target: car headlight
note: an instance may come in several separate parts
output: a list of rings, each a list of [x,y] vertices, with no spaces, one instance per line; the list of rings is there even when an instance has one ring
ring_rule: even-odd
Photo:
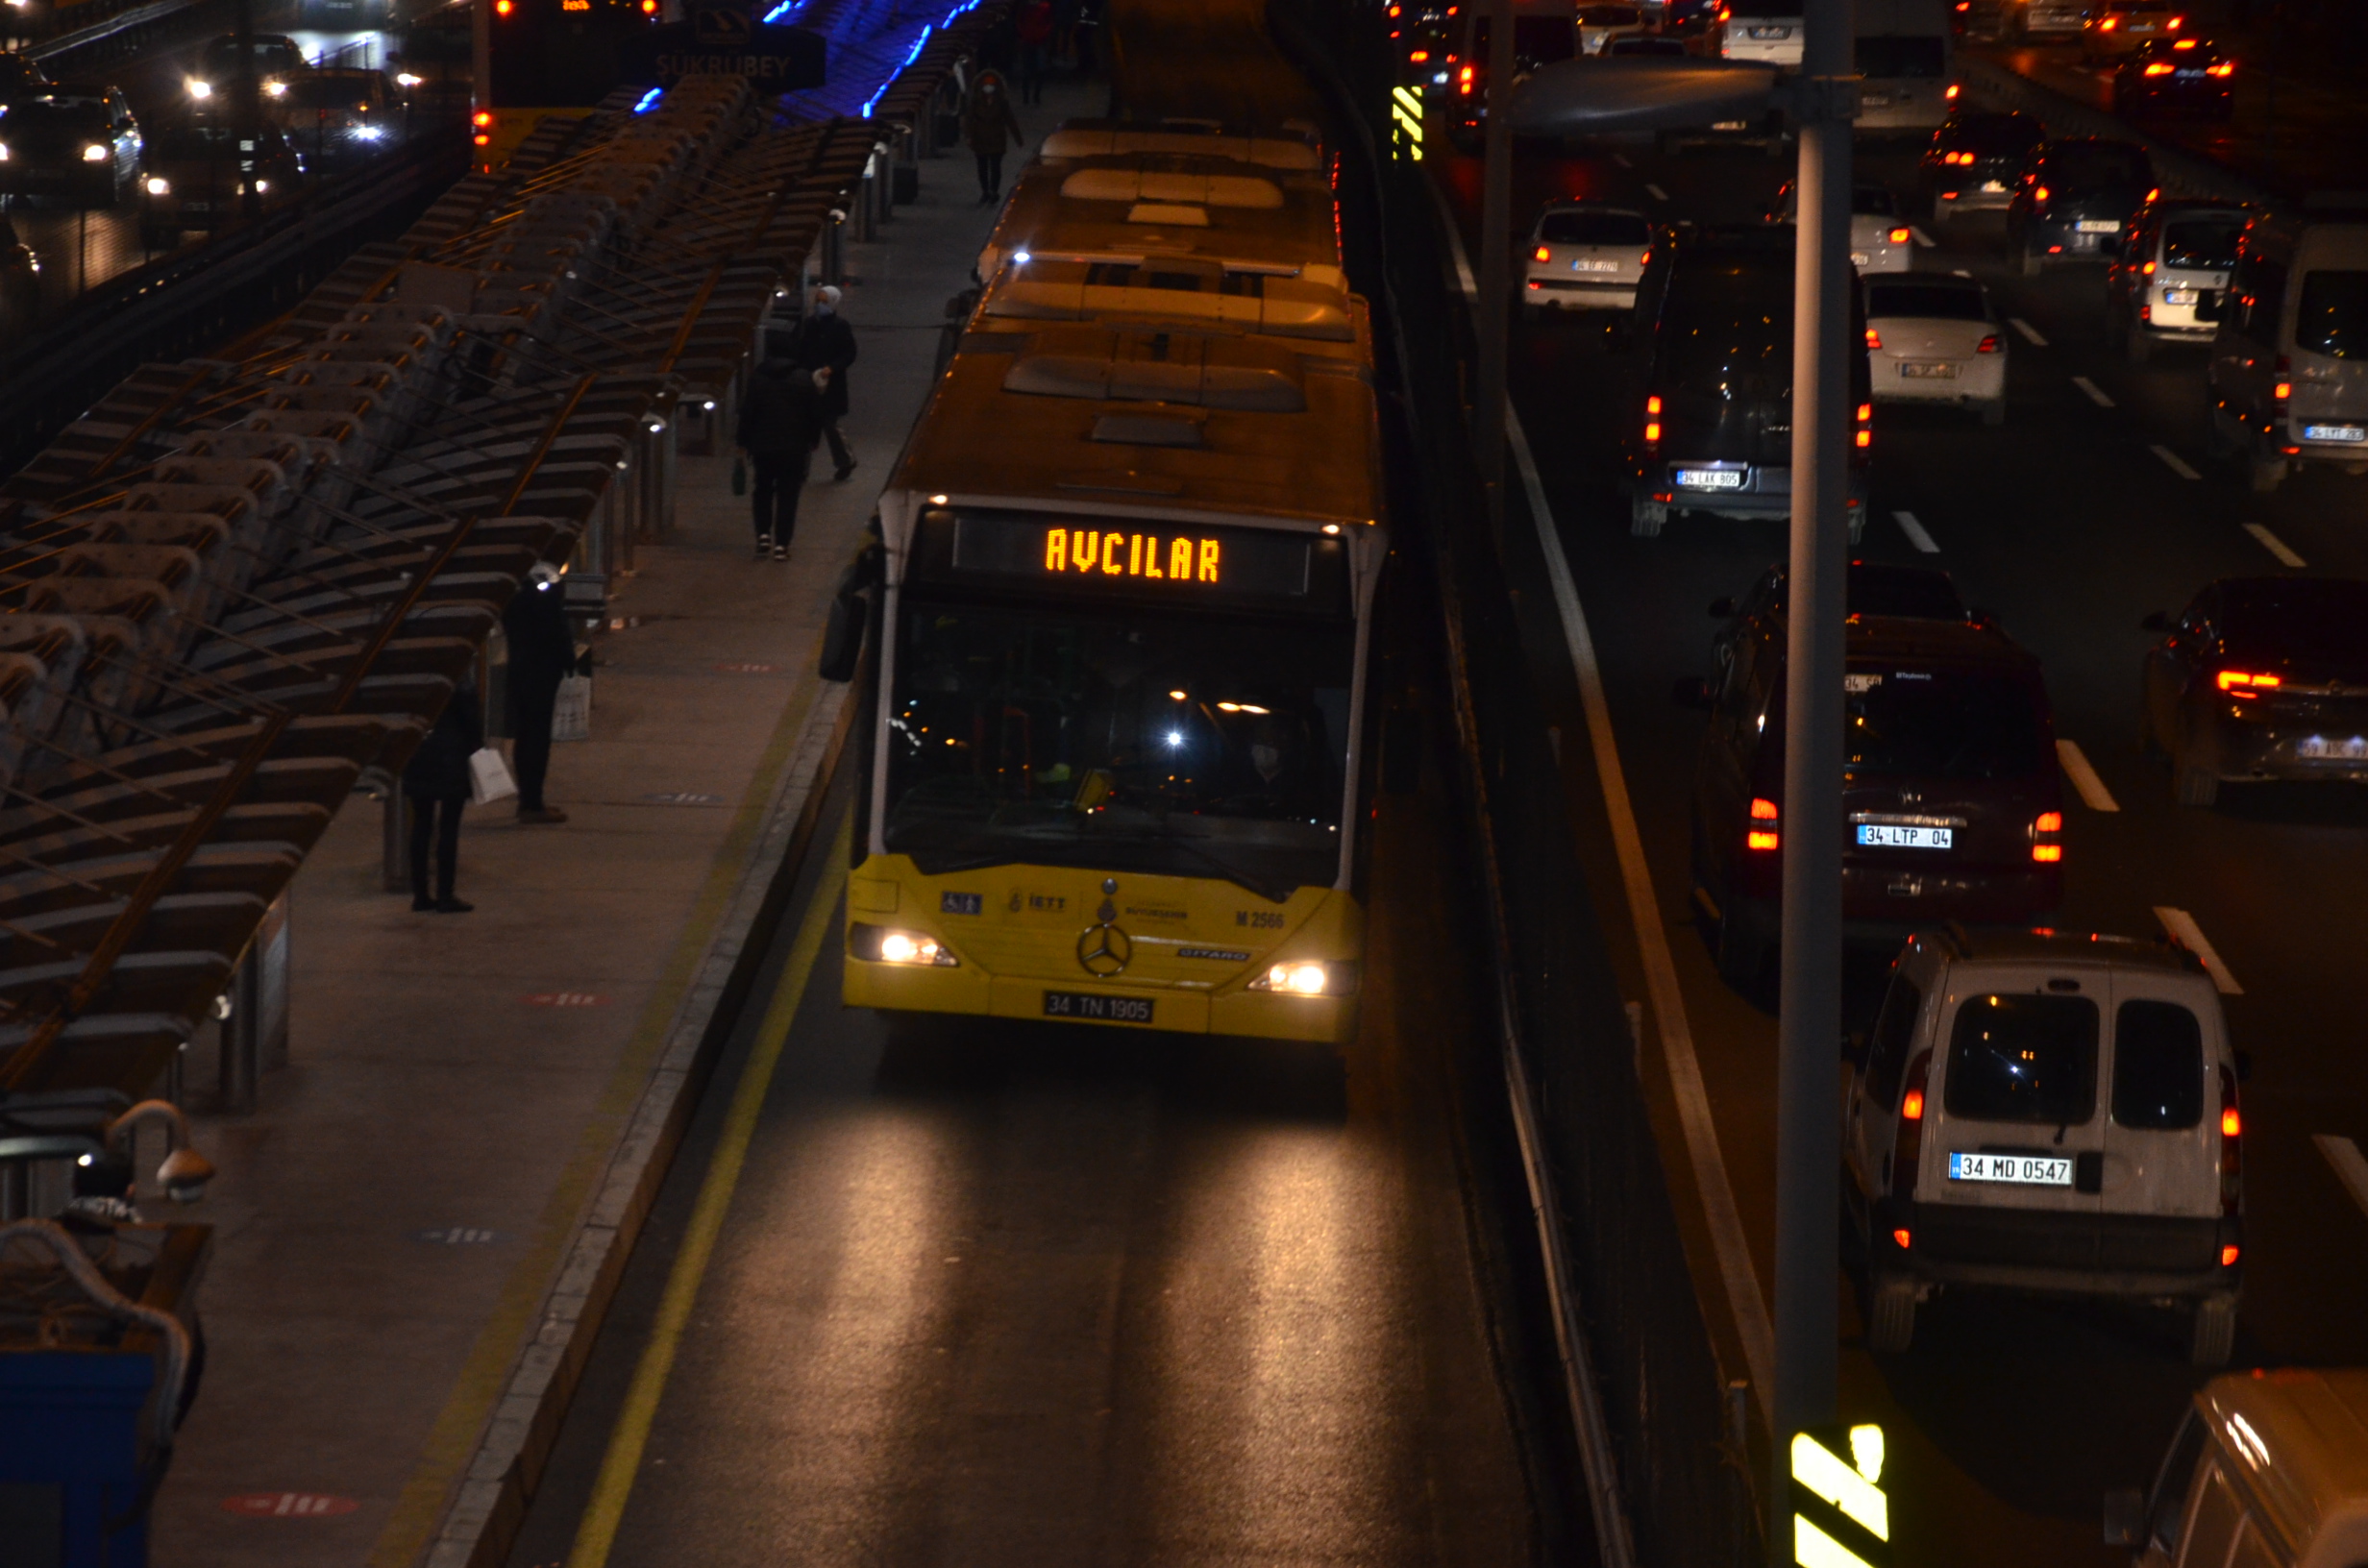
[[[111,157],[111,148],[106,144],[92,143],[85,146],[82,153],[83,159],[86,162],[99,162],[109,160]]]
[[[284,97],[288,89],[286,84],[277,81],[265,82],[263,89],[268,96],[276,99]]]
[[[146,179],[144,187],[148,195],[161,197],[169,194],[170,188],[168,180],[160,176],[151,176]]]
[[[398,74],[395,79],[399,86],[410,88],[421,85],[424,79],[411,73],[404,72]]]
[[[381,127],[374,125],[362,125],[355,128],[354,135],[360,139],[374,141],[382,138],[383,133]]]
[[[856,922],[850,926],[849,943],[851,953],[859,960],[915,967],[958,967],[958,960],[934,938],[921,933]]]
[[[1346,994],[1354,991],[1356,982],[1356,967],[1349,963],[1299,960],[1273,963],[1265,973],[1249,981],[1247,989],[1309,997]]]
[[[8,161],[10,157],[9,149],[5,143],[0,143],[0,162]]]
[[[203,99],[210,97],[212,91],[210,84],[203,79],[189,78],[185,81],[185,89],[192,98]]]

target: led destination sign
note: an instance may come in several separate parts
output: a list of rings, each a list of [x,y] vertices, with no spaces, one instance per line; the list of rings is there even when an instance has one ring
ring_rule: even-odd
[[[1344,586],[1344,551],[1338,539],[1261,529],[1217,527],[1168,528],[1132,520],[931,514],[925,517],[920,565],[927,576],[950,570],[955,577],[1023,578],[1094,595],[1121,589],[1132,597],[1193,601],[1203,598],[1286,600],[1303,604],[1330,598],[1335,584]]]

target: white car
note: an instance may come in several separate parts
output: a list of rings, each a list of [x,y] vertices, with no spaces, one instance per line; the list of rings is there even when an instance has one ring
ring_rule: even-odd
[[[1577,10],[1582,54],[1602,55],[1611,39],[1649,36],[1654,26],[1635,5],[1584,5]]]
[[[1975,410],[1986,427],[2004,424],[2009,341],[1981,285],[1971,279],[1937,273],[1905,276],[1878,276],[1864,282],[1866,337],[1873,396],[1878,403],[1940,403]]]
[[[1523,300],[1532,314],[1549,308],[1629,311],[1635,308],[1639,285],[1652,254],[1655,233],[1650,220],[1637,211],[1583,202],[1560,202],[1549,206],[1539,219],[1529,241]]]
[[[1907,272],[1913,268],[1913,232],[1897,197],[1887,187],[1872,184],[1855,184],[1851,196],[1850,254],[1853,266],[1862,275]],[[1797,193],[1794,182],[1785,183],[1767,215],[1770,222],[1792,223],[1796,218]]]

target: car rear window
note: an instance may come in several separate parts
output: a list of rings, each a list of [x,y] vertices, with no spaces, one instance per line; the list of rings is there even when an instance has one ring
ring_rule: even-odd
[[[1596,211],[1557,211],[1543,215],[1539,233],[1542,241],[1561,244],[1639,246],[1649,244],[1651,235],[1647,220],[1636,214]]]
[[[2243,222],[2239,219],[2176,219],[2164,224],[2163,264],[2176,267],[2225,269],[2234,265]]]
[[[2227,653],[2232,657],[2292,658],[2310,663],[2357,666],[2368,660],[2368,582],[2340,578],[2273,578],[2226,582],[2220,629]]]
[[[358,107],[368,100],[368,87],[365,83],[349,79],[326,78],[301,79],[290,85],[290,98],[295,105],[307,108],[336,108],[350,103]]]
[[[2204,1067],[2200,1022],[2187,1007],[2163,1000],[2130,1000],[2116,1010],[2111,1098],[2112,1119],[2123,1127],[2146,1130],[2183,1130],[2196,1126],[2203,1115]]]
[[[2067,194],[2094,193],[2117,188],[2141,189],[2151,182],[2151,162],[2140,148],[2106,143],[2073,143],[2052,147],[2047,154],[2044,180]]]
[[[1983,672],[1936,671],[1861,666],[1845,675],[1846,767],[1853,775],[1990,780],[2025,778],[2055,764],[2032,686],[2014,675]]]
[[[1996,993],[1972,997],[1961,1005],[1952,1033],[1944,1093],[1944,1106],[1951,1116],[1982,1121],[2066,1125],[2085,1124],[2094,1113],[2099,1014],[2094,1002],[2083,996],[2046,993]]]
[[[2313,270],[2304,275],[2297,320],[2296,344],[2302,351],[2353,359],[2368,358],[2368,271]]]
[[[1895,218],[1899,213],[1898,201],[1888,189],[1881,186],[1860,185],[1853,188],[1851,199],[1851,210],[1854,215],[1870,215]]]
[[[1855,58],[1858,70],[1863,76],[1879,78],[1938,78],[1945,72],[1945,54],[1941,39],[1936,36],[1861,36],[1856,39]]]
[[[1957,320],[1982,322],[1989,319],[1982,292],[1976,288],[1938,283],[1888,282],[1867,285],[1867,313],[1870,318],[1906,318]]]

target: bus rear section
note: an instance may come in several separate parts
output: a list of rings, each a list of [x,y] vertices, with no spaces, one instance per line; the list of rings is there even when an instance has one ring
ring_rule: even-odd
[[[1065,324],[1025,335],[999,332],[957,355],[882,502],[886,580],[859,863],[850,882],[844,995],[850,1005],[1338,1042],[1353,1034],[1363,954],[1360,879],[1368,624],[1387,542],[1374,511],[1374,404],[1363,369],[1238,334]]]

